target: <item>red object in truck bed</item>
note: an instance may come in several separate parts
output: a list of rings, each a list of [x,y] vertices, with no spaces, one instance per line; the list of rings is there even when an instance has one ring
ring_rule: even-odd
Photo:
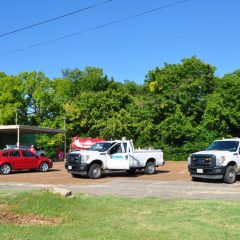
[[[105,141],[105,139],[101,138],[80,138],[77,136],[73,138],[72,141],[71,145],[71,149],[76,150],[84,150],[88,149],[94,144],[98,142]]]

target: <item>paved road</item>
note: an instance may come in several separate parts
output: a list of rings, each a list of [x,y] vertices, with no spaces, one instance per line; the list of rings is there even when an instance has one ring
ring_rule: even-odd
[[[91,195],[111,195],[133,197],[145,197],[150,196],[159,197],[165,199],[211,199],[234,200],[240,200],[240,182],[230,185],[219,182],[201,182],[179,181],[163,181],[147,180],[125,179],[121,179],[117,178],[104,183],[80,185],[48,184],[19,183],[9,182],[0,182],[0,189],[5,190],[20,190],[43,189],[47,189],[55,187],[69,189],[67,190],[72,190],[73,194],[80,193],[85,193]]]
[[[235,184],[225,184],[220,181],[214,181],[192,182],[189,175],[186,162],[167,162],[166,165],[159,167],[156,175],[144,175],[143,173],[139,173],[131,177],[125,172],[113,173],[106,175],[103,178],[96,180],[85,178],[73,178],[65,171],[63,162],[54,163],[54,168],[52,171],[45,173],[24,171],[22,172],[18,172],[8,175],[0,175],[0,189],[5,190],[19,190],[42,189],[57,187],[65,188],[73,191],[73,193],[84,193],[92,195],[104,195],[102,194],[112,195],[134,197],[139,197],[154,196],[166,199],[225,199],[240,200],[240,177]]]

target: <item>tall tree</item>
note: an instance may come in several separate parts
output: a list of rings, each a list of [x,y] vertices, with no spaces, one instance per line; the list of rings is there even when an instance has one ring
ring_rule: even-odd
[[[4,74],[0,77],[0,84],[1,88],[0,95],[0,124],[15,124],[15,117],[16,109],[20,110],[19,111],[19,120],[21,120],[21,124],[23,124],[22,120],[24,119],[23,116],[25,115],[26,109],[24,103],[23,85],[21,81],[18,77],[10,76],[8,76]]]
[[[45,119],[51,117],[51,112],[49,108],[49,104],[51,101],[51,94],[52,90],[50,84],[50,80],[41,72],[34,72],[36,71],[28,73],[29,72],[20,73],[18,76],[21,80],[24,85],[24,91],[26,106],[28,110],[28,120],[30,125],[40,125],[41,122]]]
[[[162,68],[158,68],[158,67],[154,70],[149,72],[145,81],[148,87],[152,92],[156,94],[160,102],[160,108],[161,110],[160,119],[163,119],[176,111],[176,106],[180,105],[181,110],[188,116],[194,116],[194,120],[199,123],[202,117],[204,110],[206,102],[206,96],[212,93],[214,89],[214,75],[215,67],[205,63],[195,57],[183,59],[181,64],[167,64]]]
[[[106,75],[104,75],[103,71],[101,68],[93,67],[87,67],[82,71],[77,68],[73,70],[68,69],[62,70],[63,76],[65,78],[70,80],[74,83],[74,87],[72,92],[74,96],[77,96],[80,92],[93,91],[103,91],[107,89],[111,81],[110,81]]]
[[[226,74],[223,78],[219,78],[216,82],[216,88],[212,95],[208,96],[207,106],[203,118],[203,126],[210,131],[216,131],[219,137],[236,136],[240,136],[240,100],[239,102],[240,96],[240,69],[230,74]]]

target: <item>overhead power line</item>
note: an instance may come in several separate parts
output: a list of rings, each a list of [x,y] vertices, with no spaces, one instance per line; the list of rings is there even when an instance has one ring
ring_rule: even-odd
[[[77,32],[71,34],[65,35],[61,37],[51,40],[39,43],[29,46],[11,51],[1,54],[0,55],[1,56],[8,55],[19,52],[29,49],[44,45],[58,41],[68,38],[70,38],[81,34],[99,29],[115,24],[122,22],[145,15],[161,10],[175,6],[188,1],[190,0],[181,0],[179,1],[164,5],[160,7],[156,8],[146,11],[140,13],[127,17],[123,18],[107,23],[90,28]]]
[[[89,9],[94,8],[107,3],[112,1],[114,0],[106,0],[108,1],[101,2],[84,8],[71,12],[65,14],[60,16],[49,19],[33,24],[17,29],[12,31],[1,34],[0,33],[0,37],[2,37],[22,31],[27,29],[36,27],[40,25],[42,25],[50,22],[55,21],[62,18],[68,17],[68,16],[76,14],[80,12],[85,11]]]

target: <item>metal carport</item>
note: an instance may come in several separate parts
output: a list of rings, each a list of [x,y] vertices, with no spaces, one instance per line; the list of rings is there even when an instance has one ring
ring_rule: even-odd
[[[55,134],[60,133],[64,134],[64,152],[66,156],[66,131],[67,130],[63,129],[43,128],[34,126],[18,125],[0,125],[0,134],[16,134],[17,145],[19,148],[20,142],[20,134]]]

